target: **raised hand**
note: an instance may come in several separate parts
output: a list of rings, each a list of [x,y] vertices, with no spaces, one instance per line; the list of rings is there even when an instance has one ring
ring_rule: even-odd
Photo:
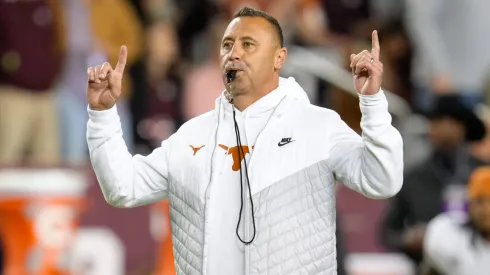
[[[358,54],[351,54],[350,58],[354,84],[355,88],[359,94],[366,95],[372,95],[377,93],[381,88],[383,69],[383,64],[379,61],[380,51],[380,46],[377,31],[373,31],[372,36],[372,48],[370,52],[366,50],[363,51]]]
[[[114,69],[112,67],[108,62],[102,64],[95,67],[90,67],[87,71],[88,77],[87,98],[90,109],[100,111],[112,108],[120,97],[122,93],[121,87],[122,85],[122,79],[127,58],[127,46],[122,46],[120,52],[119,59]]]

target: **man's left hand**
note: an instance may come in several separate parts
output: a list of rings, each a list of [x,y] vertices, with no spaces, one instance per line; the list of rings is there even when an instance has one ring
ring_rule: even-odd
[[[370,52],[365,50],[356,55],[357,54],[351,54],[350,59],[350,66],[352,69],[354,84],[356,90],[359,94],[366,95],[374,95],[380,90],[382,81],[383,65],[379,60],[380,52],[380,46],[377,31],[373,31],[372,36],[372,48]]]

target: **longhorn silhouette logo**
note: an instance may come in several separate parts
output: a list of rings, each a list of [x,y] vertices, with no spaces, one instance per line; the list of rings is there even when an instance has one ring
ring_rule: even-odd
[[[233,156],[232,157],[233,161],[232,170],[235,171],[239,171],[240,169],[242,160],[244,159],[246,154],[250,153],[249,147],[245,145],[240,147],[244,150],[239,150],[239,146],[229,147],[225,145],[221,144],[217,145],[226,151],[225,154]],[[252,149],[254,149],[254,146],[252,146]]]

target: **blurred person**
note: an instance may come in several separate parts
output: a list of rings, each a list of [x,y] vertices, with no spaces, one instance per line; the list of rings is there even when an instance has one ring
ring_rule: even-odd
[[[370,31],[377,25],[371,9],[373,0],[336,1],[320,0],[299,0],[297,9],[298,13],[297,18],[297,34],[293,42],[298,45],[303,46],[315,51],[324,56],[331,62],[345,69],[349,69],[350,59],[350,53],[360,51],[367,46]],[[322,90],[324,83],[320,81],[319,89],[316,92],[318,99],[324,101],[320,104],[331,106],[331,108],[337,111],[349,126],[359,133],[362,131],[359,125],[361,118],[361,114],[356,107],[358,104],[357,99],[336,86],[329,86]],[[383,78],[390,77],[390,73]],[[384,62],[388,61],[383,57]]]
[[[484,160],[478,158],[472,154],[468,147],[471,143],[480,142],[485,138],[486,130],[483,121],[477,116],[475,112],[465,106],[459,97],[454,95],[448,95],[439,97],[434,107],[428,114],[430,121],[430,140],[434,149],[430,157],[407,173],[401,191],[392,199],[383,222],[380,233],[382,242],[387,247],[404,253],[412,259],[418,266],[422,259],[422,248],[427,222],[444,211],[460,213],[461,209],[453,209],[453,205],[457,206],[458,202],[465,190],[468,178],[474,169],[485,164]]]
[[[341,1],[315,0],[299,0],[299,8],[298,43],[313,46],[328,46],[338,48],[348,53],[352,44],[359,40],[363,40],[369,38],[370,30],[374,28],[376,24],[371,11],[371,0]]]
[[[298,4],[300,0],[232,0],[226,1],[220,1],[225,12],[225,17],[227,20],[233,17],[234,13],[244,7],[250,7],[258,9],[263,10],[278,20],[281,25],[283,32],[284,39],[286,44],[289,39],[290,34],[293,30],[294,22],[296,20],[291,20],[295,15]]]
[[[487,275],[490,271],[490,166],[486,166],[476,169],[469,180],[468,195],[467,194],[469,218],[463,222],[454,219],[447,215],[443,214],[439,215],[429,222],[424,244],[424,263],[425,275]]]
[[[178,38],[174,24],[169,20],[157,20],[148,27],[146,36],[148,47],[148,54],[146,60],[146,79],[148,86],[147,102],[145,108],[144,118],[138,122],[138,133],[145,141],[148,151],[155,149],[161,145],[161,141],[167,139],[178,127],[181,123],[182,76],[184,69],[181,63],[180,48]]]
[[[387,21],[379,31],[381,48],[384,48],[382,58],[384,61],[385,67],[384,88],[393,92],[410,102],[412,98],[412,93],[413,85],[411,79],[412,70],[411,65],[413,54],[411,42],[406,31],[406,28],[401,20],[394,19],[393,21]]]
[[[53,90],[55,82],[59,75],[62,58],[63,46],[62,32],[57,26],[60,1],[34,0],[32,1],[0,1],[0,149],[0,165],[17,165],[26,163],[36,165],[59,165],[60,158],[58,125]]]
[[[88,69],[89,86],[87,90],[89,105],[89,118],[87,136],[93,166],[106,199],[112,206],[130,208],[169,198],[176,269],[179,274],[260,274],[273,273],[336,274],[335,229],[335,189],[337,181],[370,198],[382,199],[393,196],[400,190],[403,177],[403,143],[399,132],[392,126],[386,98],[381,88],[382,76],[382,64],[379,60],[379,43],[376,30],[372,35],[372,50],[350,55],[354,85],[359,94],[362,119],[363,137],[359,136],[346,125],[334,111],[311,105],[303,89],[291,78],[279,78],[280,71],[286,61],[287,51],[283,44],[281,27],[273,17],[259,10],[244,8],[237,12],[224,33],[220,53],[222,79],[226,89],[216,101],[215,109],[186,123],[147,157],[129,154],[122,138],[116,103],[121,94],[121,81],[126,62],[127,48],[122,46],[119,60],[114,70],[109,63]]]
[[[148,47],[148,57],[146,61],[147,65],[148,76],[149,82],[157,81],[159,79],[166,76],[172,68],[172,65],[178,61],[179,53],[180,55],[178,40],[176,30],[173,24],[166,21],[162,22],[157,22],[147,28],[146,38]]]
[[[204,64],[198,65],[191,69],[184,81],[182,112],[183,112],[185,121],[191,119],[207,112],[214,107],[215,100],[222,92],[225,88],[222,79],[222,69],[220,68],[219,57],[219,50],[221,43],[222,35],[226,27],[225,23],[218,19],[211,25],[209,32],[211,39],[211,44],[209,57]],[[206,86],[205,90],[201,89]]]
[[[142,28],[141,23],[137,17],[135,11],[126,0],[66,0],[62,2],[64,10],[65,25],[67,44],[66,59],[57,90],[57,100],[62,136],[62,146],[63,160],[69,164],[82,165],[88,161],[88,151],[86,145],[86,122],[88,118],[86,110],[87,106],[86,95],[86,68],[106,61],[113,62],[118,58],[120,44],[125,44],[132,48],[132,52],[128,56],[128,66],[132,65],[142,53]],[[131,149],[133,140],[132,122],[128,102],[131,92],[131,83],[129,77],[126,73],[123,88],[125,92],[124,98],[118,106],[123,128],[123,137]]]
[[[490,18],[487,12],[490,8],[490,1],[482,0],[465,1],[455,0],[406,0],[407,13],[406,20],[415,49],[413,76],[413,81],[417,88],[414,100],[415,108],[423,112],[427,111],[434,102],[437,95],[451,93],[458,93],[470,107],[474,107],[477,103],[482,103],[484,99],[484,92],[490,71],[490,53],[488,49],[490,45]]]
[[[474,142],[469,145],[470,154],[483,161],[484,163],[489,164],[490,162],[490,109],[487,105],[483,104],[479,104],[475,109],[476,113],[485,124],[486,134],[484,139],[478,142]]]
[[[328,20],[327,15],[322,5],[322,2],[318,0],[300,0],[298,7],[298,27],[297,31],[296,44],[315,47],[316,46],[326,46],[334,48],[338,48],[343,51],[347,51],[349,50],[342,47],[347,46],[350,40],[348,37],[335,35],[328,27]]]
[[[196,37],[207,29],[213,18],[220,12],[214,0],[179,0],[177,1],[173,1],[173,7],[176,11],[174,17],[177,19],[173,22],[175,26],[179,44],[179,48],[181,60],[181,63],[191,63],[195,61],[194,51],[194,46]]]
[[[140,1],[139,5],[141,5],[145,15],[150,25],[155,24],[161,22],[171,23],[175,24],[178,20],[178,12],[175,1],[171,0],[143,0],[145,1]]]

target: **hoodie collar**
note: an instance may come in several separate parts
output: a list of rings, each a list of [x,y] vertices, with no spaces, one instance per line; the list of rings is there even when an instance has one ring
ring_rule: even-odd
[[[275,108],[284,97],[289,97],[294,99],[299,100],[305,103],[310,103],[309,99],[306,93],[296,81],[293,77],[285,78],[280,77],[279,82],[279,87],[272,91],[255,102],[247,108],[242,112],[236,109],[235,110],[237,115],[244,115],[250,117],[258,116]],[[220,103],[223,105],[221,106],[226,113],[232,113],[233,109],[233,105],[229,103],[225,95],[224,91],[216,101],[216,108],[220,108]]]

